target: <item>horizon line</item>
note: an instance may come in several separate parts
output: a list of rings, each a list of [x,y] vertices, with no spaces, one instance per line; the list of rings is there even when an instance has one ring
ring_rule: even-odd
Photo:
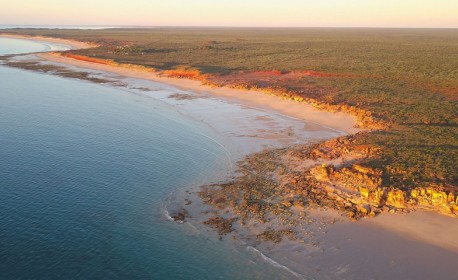
[[[264,29],[268,28],[281,29],[285,29],[292,28],[290,29],[311,28],[334,28],[371,29],[458,29],[458,27],[422,27],[400,26],[247,26],[214,25],[114,25],[106,24],[102,25],[94,24],[6,24],[0,23],[0,26],[12,26],[12,28],[16,28],[29,27],[33,28],[34,26],[39,27],[94,27],[115,28],[182,28],[255,28]]]

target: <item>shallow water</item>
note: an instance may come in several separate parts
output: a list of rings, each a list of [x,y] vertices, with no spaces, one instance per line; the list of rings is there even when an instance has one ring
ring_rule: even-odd
[[[0,55],[17,54],[52,51],[68,50],[72,47],[61,44],[55,44],[57,43],[49,44],[44,42],[40,42],[18,39],[4,38],[0,38]]]
[[[231,162],[228,158],[223,137],[201,123],[189,118],[160,101],[117,88],[0,66],[0,279],[22,278],[47,279],[80,278],[139,279],[275,279],[290,278],[291,274],[265,262],[256,255],[238,250],[229,244],[210,237],[189,225],[180,225],[169,221],[164,212],[164,205],[172,192],[188,187],[223,178],[230,169]],[[47,50],[48,46],[1,39],[0,52],[4,54]]]

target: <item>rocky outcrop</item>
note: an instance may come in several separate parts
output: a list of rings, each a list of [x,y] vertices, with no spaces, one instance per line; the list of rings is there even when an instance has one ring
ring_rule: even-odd
[[[229,182],[201,187],[199,195],[205,203],[213,206],[217,216],[209,219],[205,224],[212,226],[222,235],[230,233],[233,229],[233,223],[237,221],[241,226],[260,225],[269,226],[275,223],[282,231],[268,229],[257,235],[257,239],[279,242],[285,237],[292,238],[298,225],[307,226],[310,222],[309,211],[314,208],[326,208],[334,209],[344,217],[355,220],[365,217],[374,217],[384,212],[395,213],[402,213],[421,208],[432,210],[449,215],[458,215],[458,195],[454,186],[432,185],[424,187],[406,186],[392,186],[384,180],[386,170],[365,164],[379,156],[380,150],[375,147],[359,146],[352,136],[346,136],[311,146],[304,145],[282,149],[266,151],[251,155],[239,164],[239,176]]]
[[[367,211],[357,209],[360,214],[373,215],[383,211],[408,211],[414,208],[426,208],[448,214],[456,213],[457,203],[457,188],[453,187],[447,188],[443,185],[436,185],[423,188],[414,185],[398,187],[391,186],[389,181],[383,179],[388,177],[383,169],[365,165],[364,163],[377,158],[381,155],[380,149],[367,145],[358,145],[352,135],[331,140],[317,145],[302,153],[295,153],[303,160],[325,161],[329,164],[323,163],[310,167],[306,172],[314,185],[327,191],[329,197],[339,200],[344,200],[347,204],[360,205],[368,205],[372,208]]]
[[[410,193],[409,204],[431,209],[435,209],[441,212],[446,213],[454,213],[458,214],[458,193],[456,193],[452,190],[448,190],[442,186],[432,185],[428,187],[421,187],[413,189]]]

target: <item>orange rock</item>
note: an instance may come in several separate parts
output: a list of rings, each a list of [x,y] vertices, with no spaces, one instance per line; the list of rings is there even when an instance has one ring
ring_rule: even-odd
[[[311,169],[310,171],[313,176],[319,181],[329,181],[328,170],[326,164],[322,164]]]
[[[373,169],[371,168],[365,167],[358,164],[353,164],[353,168],[357,171],[364,174],[373,173],[374,173]]]
[[[447,202],[449,203],[454,202],[455,198],[454,194],[452,193],[454,192],[450,192],[447,198]]]
[[[398,208],[404,208],[405,206],[405,195],[403,191],[398,189],[391,189],[387,194],[386,205],[392,206]]]
[[[357,205],[357,211],[362,214],[365,215],[367,215],[370,211],[370,206],[365,204],[363,205]]]
[[[280,203],[286,207],[288,207],[288,208],[292,206],[292,204],[290,200],[285,200]]]
[[[368,191],[367,187],[360,187],[359,189],[361,197],[362,198],[367,200],[369,197],[369,189]]]

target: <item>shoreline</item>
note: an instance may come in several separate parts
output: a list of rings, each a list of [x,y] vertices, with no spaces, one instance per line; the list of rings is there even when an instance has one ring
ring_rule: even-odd
[[[26,40],[44,43],[54,43],[67,45],[73,48],[74,49],[83,49],[95,47],[98,45],[72,40],[64,39],[47,37],[39,36],[29,36],[17,35],[1,33],[1,30],[0,32],[0,38],[8,38],[13,39]]]
[[[182,89],[210,93],[223,98],[238,102],[243,102],[244,105],[262,109],[275,111],[293,118],[306,120],[313,123],[349,134],[353,134],[365,130],[356,127],[357,123],[356,117],[347,113],[341,112],[329,112],[316,109],[312,105],[305,103],[293,102],[289,100],[284,100],[279,97],[260,91],[252,90],[246,90],[223,87],[214,87],[202,84],[201,82],[189,79],[166,77],[160,76],[151,71],[140,70],[103,64],[94,63],[66,57],[54,52],[37,53],[37,56],[49,61],[84,68],[119,74],[122,76],[149,80],[156,82],[168,84]],[[75,48],[89,48],[97,46],[83,42],[63,39],[36,36],[28,36],[4,34],[0,33],[0,37],[18,39],[65,44]]]
[[[343,132],[346,134],[354,134],[363,130],[356,127],[356,117],[346,113],[338,112],[336,113],[317,110],[312,105],[284,100],[276,96],[270,95],[260,91],[243,90],[224,87],[213,87],[203,84],[199,81],[178,78],[164,77],[158,75],[152,72],[102,64],[93,63],[62,56],[57,53],[44,53],[37,55],[46,60],[78,67],[118,74],[122,76],[148,80],[160,83],[171,85],[184,90],[191,90],[198,93],[209,93],[217,97],[228,99],[230,101],[241,103],[246,106],[272,111],[297,119],[313,122],[319,125]]]
[[[290,117],[319,123],[324,121],[323,125],[347,134],[351,134],[361,131],[353,127],[356,122],[355,118],[344,113],[332,113],[315,110],[311,105],[284,100],[275,96],[270,96],[265,93],[252,91],[238,90],[226,88],[215,88],[204,86],[199,82],[190,80],[160,77],[152,73],[119,67],[91,63],[63,57],[55,54],[46,53],[38,56],[46,60],[58,63],[67,64],[78,67],[114,73],[124,76],[149,80],[156,82],[168,84],[187,90],[215,94],[216,97],[243,104],[250,107],[262,108],[269,112],[275,111],[280,114],[291,113]],[[448,235],[458,232],[457,220],[436,214],[416,212],[419,216],[383,214],[383,217],[378,217],[371,219],[365,219],[361,222],[341,224],[337,226],[332,225],[329,230],[333,232],[333,237],[323,237],[322,241],[332,243],[336,236],[345,234],[352,235],[361,230],[380,236],[384,240],[398,245],[403,244],[402,240],[408,240],[420,248],[424,248],[424,253],[429,246],[436,248],[448,248],[454,254],[458,254],[458,241],[442,239],[437,239],[438,233],[443,233],[442,229],[438,231],[436,224],[440,222],[441,227],[449,229]],[[391,259],[383,249],[384,244],[374,244],[370,242],[378,239],[373,236],[363,236],[356,234],[362,243],[367,243],[368,248],[360,249],[360,256],[351,256],[358,261],[362,261],[374,254],[374,249],[384,252],[385,256],[381,256],[383,264],[390,265],[384,258]],[[345,274],[352,270],[353,264],[346,259],[348,255],[342,253],[338,261],[332,259],[338,254],[334,252],[324,257],[314,256],[315,266],[319,261],[329,262],[338,267],[341,263],[346,262],[350,268],[342,269],[335,275],[339,275],[346,279],[350,279],[359,275]],[[286,258],[292,245],[287,243],[284,248],[268,253],[279,259]],[[425,216],[429,216],[430,228],[425,232],[418,232],[418,229],[424,229],[423,225]],[[399,253],[408,248],[395,248],[391,246],[390,253]],[[298,262],[306,262],[311,253],[305,253],[303,258],[299,258]],[[354,245],[350,240],[346,246],[350,247]],[[410,258],[415,258],[415,254],[410,254]],[[64,44],[63,40],[58,39],[60,44]],[[418,270],[427,270],[426,266]],[[393,221],[397,221],[397,226],[394,226]],[[395,265],[402,267],[402,262]],[[27,36],[21,39],[30,40]],[[330,247],[337,246],[331,243]],[[405,259],[404,263],[409,260]]]

